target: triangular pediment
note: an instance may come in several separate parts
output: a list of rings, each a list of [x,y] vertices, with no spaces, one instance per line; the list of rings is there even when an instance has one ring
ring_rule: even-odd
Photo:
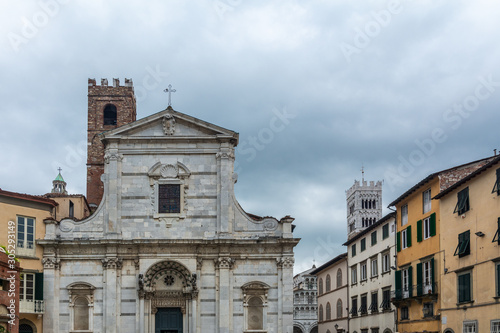
[[[162,111],[129,124],[121,126],[115,129],[102,133],[100,138],[105,140],[124,138],[147,138],[152,139],[159,138],[161,139],[166,138],[222,138],[232,138],[238,140],[238,133],[204,121],[174,110],[170,107]]]

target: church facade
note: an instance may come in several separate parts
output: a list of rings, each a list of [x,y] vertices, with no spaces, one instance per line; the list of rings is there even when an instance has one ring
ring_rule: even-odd
[[[93,80],[89,80],[89,133],[105,123],[114,128],[89,136],[89,158],[92,162],[87,179],[94,183],[99,176],[102,182],[102,199],[92,216],[83,220],[65,219],[59,222],[47,220],[45,238],[39,242],[43,247],[45,309],[43,333],[70,332],[116,333],[121,332],[161,333],[244,332],[288,333],[293,331],[293,250],[298,241],[292,233],[294,219],[288,216],[279,219],[246,214],[233,195],[237,176],[234,172],[234,150],[238,143],[237,133],[178,112],[171,107],[140,120],[120,124],[120,119],[135,119],[135,102],[131,80],[126,81],[126,87],[120,87],[117,79],[111,88],[102,80],[102,94],[95,94],[100,89]],[[134,108],[124,106],[127,98],[132,98]],[[101,186],[93,184],[97,192]],[[101,161],[103,173],[99,175]]]

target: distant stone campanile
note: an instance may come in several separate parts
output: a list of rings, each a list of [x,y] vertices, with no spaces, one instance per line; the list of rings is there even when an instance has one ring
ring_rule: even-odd
[[[368,182],[363,179],[361,183],[355,179],[354,185],[346,191],[347,205],[347,217],[348,239],[350,239],[355,235],[368,227],[377,221],[382,218],[382,182],[380,181],[375,182],[373,181]]]

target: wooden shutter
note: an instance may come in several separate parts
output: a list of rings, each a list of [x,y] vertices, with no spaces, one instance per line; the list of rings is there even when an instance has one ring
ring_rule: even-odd
[[[408,226],[407,231],[407,247],[411,247],[411,226]]]
[[[435,236],[436,234],[436,214],[434,213],[432,213],[430,217],[430,236]]]
[[[413,290],[412,285],[413,287],[412,271],[412,267],[411,265],[408,269],[408,279],[409,297],[412,297],[413,295]]]
[[[435,261],[433,257],[430,261],[431,275],[431,280],[432,292],[435,293],[436,291],[436,286],[434,284],[435,278],[434,273]]]
[[[43,273],[35,273],[35,296],[34,294],[35,300],[43,300]]]
[[[417,295],[419,296],[423,294],[423,278],[422,263],[418,263],[416,267],[417,269]]]
[[[417,242],[422,242],[423,238],[422,233],[422,220],[418,220],[417,223]]]
[[[396,298],[401,298],[402,296],[402,275],[400,270],[397,270],[395,273],[395,282],[396,294]]]
[[[401,232],[397,232],[397,252],[400,252],[401,250]]]

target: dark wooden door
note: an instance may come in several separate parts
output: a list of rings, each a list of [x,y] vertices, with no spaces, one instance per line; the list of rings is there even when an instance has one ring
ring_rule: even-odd
[[[183,333],[183,324],[182,313],[180,308],[159,308],[155,316],[155,333]]]

